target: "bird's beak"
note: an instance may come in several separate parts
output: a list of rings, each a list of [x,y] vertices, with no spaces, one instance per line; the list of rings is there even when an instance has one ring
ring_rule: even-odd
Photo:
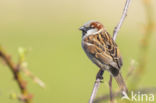
[[[79,28],[79,30],[84,31],[86,31],[86,28],[83,26]]]

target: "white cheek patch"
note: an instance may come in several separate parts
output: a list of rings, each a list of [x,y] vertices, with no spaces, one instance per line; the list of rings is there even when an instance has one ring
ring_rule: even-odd
[[[98,32],[98,29],[90,29],[92,30],[88,30],[85,36],[94,35],[98,34],[98,33],[102,32],[103,29],[100,29]]]
[[[99,31],[96,29],[91,29],[87,31],[87,35],[93,34]]]

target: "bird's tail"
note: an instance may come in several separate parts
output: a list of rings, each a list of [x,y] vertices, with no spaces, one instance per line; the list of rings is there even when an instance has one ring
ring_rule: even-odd
[[[125,83],[123,78],[120,72],[119,72],[117,76],[114,76],[115,79],[118,85],[122,92],[123,93],[124,92],[128,94],[128,90]]]

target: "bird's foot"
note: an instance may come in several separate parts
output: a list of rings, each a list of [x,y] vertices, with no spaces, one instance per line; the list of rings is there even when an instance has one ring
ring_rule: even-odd
[[[100,79],[101,80],[100,83],[103,79],[103,76],[104,70],[99,70],[99,72],[97,74],[96,79]]]

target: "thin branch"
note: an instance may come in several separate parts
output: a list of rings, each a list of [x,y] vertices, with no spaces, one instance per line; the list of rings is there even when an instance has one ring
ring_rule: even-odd
[[[104,71],[103,70],[99,70],[99,71],[96,76],[96,80],[94,84],[93,90],[90,98],[89,103],[93,103],[93,101],[95,97],[99,87],[100,83],[103,79],[103,75]]]
[[[134,91],[134,95],[136,93],[137,94],[139,92],[143,94],[151,93],[155,94],[156,92],[156,87],[152,87],[154,88],[148,88],[134,89],[130,91]],[[99,97],[94,100],[94,103],[98,103],[102,101],[106,101],[109,100],[110,96],[109,94],[105,94],[105,95]],[[120,96],[120,91],[118,91],[114,93],[113,94],[115,98],[119,98]]]
[[[31,73],[27,68],[21,68],[24,73],[29,77],[36,83],[40,86],[40,87],[45,88],[45,83],[38,77],[33,74],[32,75],[32,71]]]
[[[114,103],[114,99],[112,87],[112,78],[113,80],[112,75],[110,75],[109,85],[110,91],[110,103]]]
[[[21,71],[22,71],[36,83],[40,86],[40,87],[45,88],[45,83],[38,77],[33,74],[27,67],[28,65],[26,61],[25,62],[25,57],[27,53],[28,53],[30,49],[28,49],[20,47],[19,49],[18,47],[19,57],[19,61],[18,65],[19,65]]]
[[[96,82],[95,80],[94,86],[91,97],[90,98],[89,103],[94,103],[91,101],[93,101],[95,97],[99,87],[101,79],[100,81],[100,79],[96,79]]]
[[[112,78],[113,78],[111,74],[110,75],[109,85],[110,93],[110,103],[114,103],[114,100],[112,99],[114,99],[112,87]]]
[[[120,21],[116,27],[114,28],[113,37],[114,42],[120,29],[122,25],[124,20],[125,20],[125,18],[127,15],[128,8],[131,0],[126,0],[125,6],[121,17]]]
[[[28,91],[26,85],[26,81],[24,81],[20,73],[20,66],[15,64],[11,59],[9,55],[5,52],[1,46],[0,47],[0,58],[4,61],[11,71],[12,72],[15,79],[18,84],[19,87],[23,98],[22,101],[25,103],[32,103],[32,96]]]

